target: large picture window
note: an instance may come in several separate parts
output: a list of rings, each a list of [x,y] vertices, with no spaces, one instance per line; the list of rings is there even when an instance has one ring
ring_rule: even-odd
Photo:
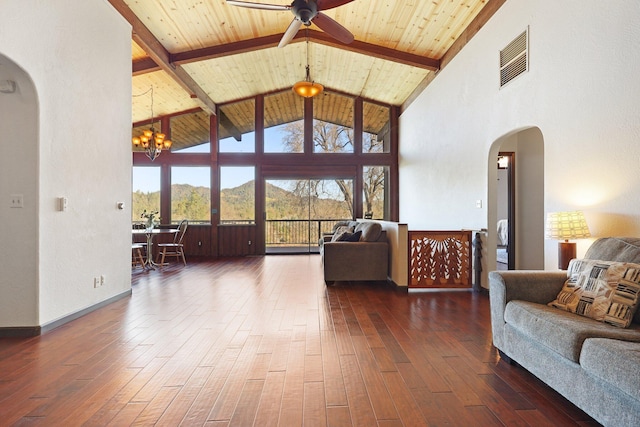
[[[220,108],[218,120],[219,146],[219,152],[236,153],[255,153],[255,101],[252,99],[226,105]]]
[[[265,97],[264,128],[265,135],[264,140],[264,153],[302,153],[304,150],[304,102],[302,98],[291,91],[285,91]]]
[[[247,224],[255,222],[255,167],[231,167],[220,167],[220,224]]]
[[[385,166],[363,166],[363,214],[365,218],[380,219],[388,219],[388,185],[389,167]]]
[[[141,217],[142,211],[153,212],[160,212],[160,193],[161,195],[160,167],[142,167],[134,166],[132,169],[132,223],[141,223],[144,221]]]
[[[327,92],[322,96],[314,98],[313,111],[314,111],[313,130],[313,151],[316,153],[354,153],[354,148],[353,138],[354,136],[353,128],[354,124],[354,102],[352,98]]]
[[[390,150],[390,111],[389,107],[367,102],[363,102],[363,142],[362,149],[364,153],[388,153]]]
[[[174,167],[171,168],[171,222],[176,223],[184,219],[188,220],[192,223],[210,223],[211,219],[211,176],[210,167]]]

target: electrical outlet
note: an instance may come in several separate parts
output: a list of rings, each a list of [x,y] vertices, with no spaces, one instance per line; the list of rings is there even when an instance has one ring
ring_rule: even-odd
[[[252,246],[252,242],[250,239],[248,242],[249,247],[251,244]]]
[[[24,207],[24,203],[23,196],[22,194],[14,194],[10,195],[10,208],[22,208]]]

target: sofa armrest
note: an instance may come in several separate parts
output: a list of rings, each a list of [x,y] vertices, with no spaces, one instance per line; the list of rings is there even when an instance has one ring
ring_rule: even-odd
[[[567,278],[566,272],[531,270],[514,270],[510,271],[493,271],[489,273],[489,289],[491,312],[491,321],[494,346],[503,349],[504,313],[507,303],[512,300],[521,300],[545,304],[555,299]]]

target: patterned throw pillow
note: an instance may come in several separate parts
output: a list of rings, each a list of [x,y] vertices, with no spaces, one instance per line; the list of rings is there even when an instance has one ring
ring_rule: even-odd
[[[584,316],[619,327],[625,328],[629,326],[638,307],[640,292],[640,264],[594,260],[581,260],[575,259],[570,262],[568,269],[568,278],[556,299],[547,305]]]
[[[331,240],[332,242],[344,240],[345,235],[349,234],[349,235],[353,233],[354,230],[353,227],[345,226],[338,226],[335,231],[333,235]]]

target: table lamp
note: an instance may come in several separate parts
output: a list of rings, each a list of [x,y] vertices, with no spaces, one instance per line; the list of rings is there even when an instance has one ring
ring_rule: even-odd
[[[569,239],[587,238],[591,235],[582,211],[572,211],[570,212],[556,212],[547,214],[546,225],[546,237],[554,239],[561,240],[558,245],[558,268],[562,270],[566,270],[571,259],[576,258],[576,243],[569,242]]]

